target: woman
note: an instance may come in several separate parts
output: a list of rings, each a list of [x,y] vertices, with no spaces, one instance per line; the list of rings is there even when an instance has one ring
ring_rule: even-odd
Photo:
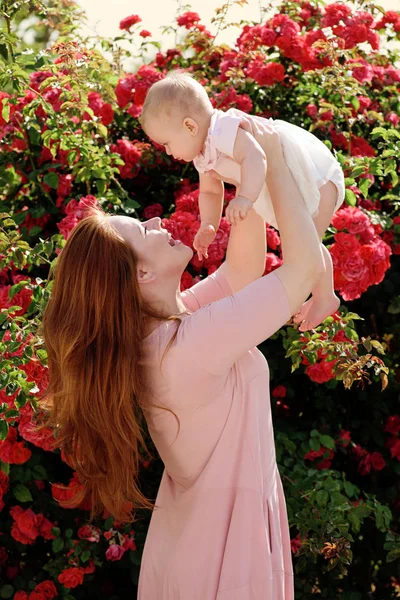
[[[95,514],[105,507],[119,519],[129,519],[132,507],[146,503],[135,485],[141,442],[140,414],[143,410],[150,433],[165,467],[145,546],[139,584],[139,600],[293,600],[293,576],[285,501],[276,462],[268,390],[268,365],[255,346],[277,331],[306,299],[324,267],[317,233],[283,158],[278,136],[266,131],[264,147],[268,162],[268,181],[282,240],[284,265],[264,278],[265,230],[262,219],[252,210],[244,221],[232,227],[225,261],[216,272],[184,293],[179,293],[179,280],[193,253],[188,247],[171,239],[157,218],[143,223],[128,217],[95,214],[82,221],[73,232],[59,258],[57,274],[43,323],[51,376],[48,396],[52,399],[51,421],[57,428],[59,442],[91,494]]]

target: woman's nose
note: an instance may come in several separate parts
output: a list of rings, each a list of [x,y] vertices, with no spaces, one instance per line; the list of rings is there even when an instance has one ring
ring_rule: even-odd
[[[165,152],[166,150],[167,155],[171,155],[171,151],[170,151],[169,147],[165,147]]]
[[[146,223],[147,227],[151,229],[160,229],[161,227],[161,221],[160,217],[156,217],[149,219]]]

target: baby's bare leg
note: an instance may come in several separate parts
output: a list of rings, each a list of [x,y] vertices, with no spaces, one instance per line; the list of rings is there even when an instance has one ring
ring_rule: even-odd
[[[298,314],[294,318],[295,322],[300,324],[299,330],[304,331],[317,327],[324,319],[332,314],[338,309],[340,302],[334,292],[333,279],[333,266],[331,256],[328,249],[322,244],[322,248],[325,265],[325,272],[316,284],[312,292],[312,297],[304,303]],[[313,219],[319,236],[322,242],[323,236],[331,221],[334,211],[337,195],[337,187],[331,182],[329,182],[320,189],[321,200],[320,198],[319,214]]]

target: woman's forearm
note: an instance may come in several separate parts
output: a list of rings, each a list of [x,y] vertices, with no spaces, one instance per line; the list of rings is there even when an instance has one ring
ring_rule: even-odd
[[[265,268],[266,240],[265,224],[263,218],[252,208],[244,220],[235,225],[231,226],[225,262],[219,267],[227,279],[233,292],[236,292],[243,288],[256,279],[262,276]]]

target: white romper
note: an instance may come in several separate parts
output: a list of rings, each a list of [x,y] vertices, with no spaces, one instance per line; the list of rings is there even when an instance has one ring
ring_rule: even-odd
[[[285,159],[310,213],[314,217],[318,214],[320,198],[319,189],[330,180],[337,186],[337,199],[335,211],[343,204],[345,192],[344,176],[340,165],[324,143],[308,131],[285,121],[249,115],[237,109],[232,108],[225,112],[215,109],[212,116],[208,133],[203,151],[193,161],[194,165],[198,172],[204,173],[213,169],[224,178],[232,180],[239,186],[241,168],[239,163],[234,160],[233,151],[237,133],[239,126],[251,133],[261,146],[266,124],[273,127],[279,134]],[[277,223],[267,185],[265,183],[259,196],[254,205],[255,210],[261,215],[268,224],[277,228]]]

